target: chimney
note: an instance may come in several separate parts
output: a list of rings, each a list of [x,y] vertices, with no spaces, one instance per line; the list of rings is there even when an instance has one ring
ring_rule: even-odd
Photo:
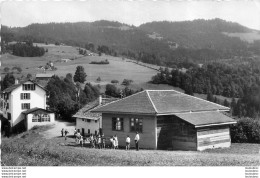
[[[15,85],[19,84],[19,80],[17,79],[15,79]]]
[[[99,95],[99,105],[103,104],[102,103],[102,95]]]

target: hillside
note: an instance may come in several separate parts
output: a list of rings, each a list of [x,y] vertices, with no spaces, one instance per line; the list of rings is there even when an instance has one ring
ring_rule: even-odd
[[[3,68],[7,67],[11,69],[15,66],[19,67],[23,70],[20,74],[16,73],[14,74],[19,78],[25,78],[29,72],[34,78],[37,73],[44,73],[44,71],[38,67],[44,66],[51,61],[58,70],[46,70],[46,73],[49,73],[65,77],[67,73],[71,73],[74,75],[77,66],[82,65],[85,69],[87,76],[87,82],[91,82],[97,84],[104,85],[111,82],[111,80],[118,80],[121,84],[124,79],[130,79],[134,81],[133,84],[142,85],[150,80],[151,76],[155,75],[158,71],[150,68],[144,67],[135,63],[131,62],[126,57],[123,61],[121,57],[116,57],[105,55],[99,56],[96,54],[93,56],[87,56],[79,55],[77,48],[69,46],[56,46],[52,44],[47,45],[43,44],[36,44],[39,46],[49,50],[43,56],[39,57],[20,57],[12,55],[7,53],[2,55],[2,71],[2,78],[5,74]],[[89,64],[93,61],[97,62],[106,60],[110,61],[108,65]],[[66,62],[62,62],[61,59],[73,59]],[[101,76],[101,81],[97,83],[96,79]]]
[[[128,25],[116,22],[101,20],[103,21],[89,22],[65,23],[32,24],[25,27],[10,28],[2,26],[1,35],[4,42],[33,40],[34,42],[49,43],[59,42],[68,45],[85,47],[86,44],[94,44],[96,51],[99,45],[103,45],[107,46],[118,54],[152,64],[159,64],[171,66],[175,63],[177,63],[189,60],[195,62],[208,61],[231,58],[235,56],[249,56],[253,53],[260,53],[260,47],[253,41],[259,39],[259,32],[242,26],[236,23],[229,22],[219,19],[211,20],[199,20],[179,22],[153,22],[144,24],[138,27]],[[240,36],[253,33],[257,33],[254,35],[250,35],[250,44]]]
[[[159,34],[164,38],[169,40],[175,42],[181,46],[189,48],[202,48],[225,49],[233,49],[246,48],[246,44],[238,38],[231,38],[223,34],[223,32],[230,33],[248,33],[252,31],[251,29],[247,28],[236,23],[229,22],[219,19],[212,20],[199,20],[179,22],[169,22],[165,21],[161,22],[154,22],[143,24],[139,28],[145,31],[150,33],[154,33],[154,32]]]
[[[45,138],[45,131],[51,129],[48,127],[36,127],[31,130],[10,138],[2,138],[2,149],[1,162],[2,166],[255,166],[259,165],[258,153],[259,149],[258,144],[232,144],[231,148],[208,150],[202,152],[194,151],[174,151],[152,150],[141,150],[137,152],[133,149],[125,152],[124,148],[118,150],[108,149],[93,149],[89,148],[89,143],[85,143],[83,148],[76,144],[73,135],[69,135],[66,142],[63,137],[59,136],[59,131],[57,131],[53,137]],[[69,130],[70,133],[73,133],[73,130]],[[139,144],[143,144],[141,140]]]

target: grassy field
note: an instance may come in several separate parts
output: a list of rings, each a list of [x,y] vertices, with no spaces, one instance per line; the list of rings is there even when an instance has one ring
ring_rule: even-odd
[[[244,41],[249,42],[247,43],[252,43],[256,40],[260,40],[260,33],[256,31],[249,33],[232,33],[222,32],[226,35],[232,37],[237,37]]]
[[[56,71],[46,71],[46,73],[51,73],[60,76],[66,76],[67,73],[71,73],[74,75],[77,66],[82,65],[85,69],[87,76],[87,82],[91,82],[93,85],[97,84],[101,85],[101,90],[103,93],[105,89],[105,85],[111,82],[111,80],[118,80],[120,84],[125,79],[130,79],[134,81],[130,86],[131,89],[139,90],[140,88],[153,90],[172,89],[182,92],[184,92],[182,89],[175,87],[163,84],[154,84],[148,83],[151,79],[158,71],[136,64],[132,62],[127,62],[132,60],[124,58],[124,60],[120,57],[114,57],[105,55],[99,56],[97,54],[94,56],[85,56],[79,55],[78,51],[76,47],[66,46],[57,46],[53,45],[37,44],[39,46],[43,47],[49,51],[42,57],[19,57],[8,54],[2,55],[2,65],[1,69],[3,73],[3,67],[7,67],[11,68],[15,66],[18,66],[22,68],[22,74],[16,74],[15,76],[20,77],[22,75],[26,76],[30,72],[34,77],[38,73],[42,73],[44,72],[36,67],[43,66],[48,62],[52,61],[57,69]],[[100,61],[108,59],[109,65],[88,64],[92,61]],[[207,96],[204,94],[196,94],[194,95],[205,100]],[[60,62],[60,59],[76,59],[69,62]],[[159,69],[159,66],[148,64],[144,64],[150,67]],[[225,97],[217,96],[218,99],[224,101]],[[99,76],[101,78],[101,82],[97,82],[96,80]],[[230,102],[231,102],[231,98],[225,98]],[[125,86],[117,86],[122,88]]]
[[[152,69],[147,68],[127,61],[127,59],[124,60],[120,57],[115,57],[103,55],[101,56],[83,56],[78,54],[76,47],[66,46],[62,46],[48,45],[39,44],[37,45],[49,50],[44,56],[40,57],[20,57],[7,54],[2,55],[2,73],[5,66],[11,68],[17,66],[22,68],[22,75],[26,76],[29,72],[34,76],[38,73],[43,73],[42,69],[38,69],[39,66],[44,66],[47,62],[52,61],[57,69],[56,71],[46,71],[46,73],[51,73],[55,74],[59,76],[64,76],[68,73],[74,74],[77,66],[80,65],[84,66],[87,77],[87,82],[96,82],[97,77],[101,77],[100,85],[104,84],[109,83],[114,79],[118,80],[120,83],[125,79],[129,79],[133,80],[135,84],[145,83],[151,79],[151,77],[157,73],[157,71]],[[111,63],[107,65],[89,64],[92,61],[99,61],[107,59]],[[61,59],[76,59],[69,62],[60,62]]]
[[[259,165],[259,145],[255,144],[232,144],[231,148],[227,149],[221,149],[209,150],[201,152],[193,151],[173,151],[151,150],[143,150],[137,151],[133,150],[127,151],[123,150],[115,150],[105,149],[101,150],[97,149],[91,149],[87,147],[82,148],[75,144],[74,139],[69,137],[66,142],[63,137],[59,137],[58,132],[56,138],[48,139],[43,138],[41,133],[50,128],[45,126],[8,138],[2,138],[2,165],[9,166],[254,166]]]

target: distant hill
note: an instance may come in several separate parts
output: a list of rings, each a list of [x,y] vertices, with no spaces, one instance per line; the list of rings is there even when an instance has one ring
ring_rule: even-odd
[[[155,33],[160,34],[160,36],[171,41],[175,42],[181,46],[189,48],[204,48],[223,49],[232,48],[234,49],[245,48],[246,44],[238,38],[232,38],[222,33],[224,32],[229,33],[248,33],[252,31],[251,29],[242,26],[237,23],[229,22],[219,19],[212,20],[200,20],[177,22],[170,22],[166,21],[160,22],[153,22],[144,24],[139,27],[142,30],[151,33]]]
[[[219,19],[212,20],[200,20],[177,22],[155,22],[147,23],[137,27],[117,22],[103,20],[92,22],[63,23],[32,24],[22,28],[9,28],[3,25],[1,31],[2,41],[22,41],[30,39],[36,42],[45,43],[43,42],[53,43],[57,42],[75,46],[83,47],[88,43],[93,43],[97,49],[97,45],[105,45],[121,54],[143,61],[156,64],[169,64],[173,61],[188,59],[193,61],[204,60],[216,60],[220,58],[228,58],[235,55],[244,55],[248,54],[248,49],[252,49],[256,51],[260,51],[256,45],[249,44],[238,37],[231,34],[238,34],[251,33],[252,30],[236,23],[229,22]]]

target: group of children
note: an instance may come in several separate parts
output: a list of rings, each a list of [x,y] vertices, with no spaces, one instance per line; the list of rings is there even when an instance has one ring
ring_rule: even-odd
[[[118,149],[118,139],[116,134],[115,136],[111,136],[110,139],[110,148],[114,149]]]
[[[83,147],[85,142],[86,143],[89,142],[90,144],[90,148],[95,148],[102,149],[106,148],[106,139],[103,133],[102,135],[100,134],[96,135],[90,134],[90,136],[88,138],[84,139],[82,135],[75,129],[74,134],[75,138],[75,142]],[[112,149],[118,149],[119,144],[117,135],[113,135],[115,136],[111,136],[109,140],[110,141],[110,145],[107,146],[111,148]],[[139,140],[140,138],[138,132],[136,132],[135,140],[135,144],[136,150],[139,150]],[[126,140],[126,150],[129,150],[130,148],[131,139],[130,139],[129,135],[127,135]],[[65,134],[65,139],[66,141],[66,137],[69,132],[66,130],[62,129],[61,133],[63,138],[63,134]]]
[[[93,148],[98,148],[100,149],[105,148],[105,139],[104,134],[100,135],[101,134],[96,135],[90,134],[89,140],[90,144],[90,147]]]

